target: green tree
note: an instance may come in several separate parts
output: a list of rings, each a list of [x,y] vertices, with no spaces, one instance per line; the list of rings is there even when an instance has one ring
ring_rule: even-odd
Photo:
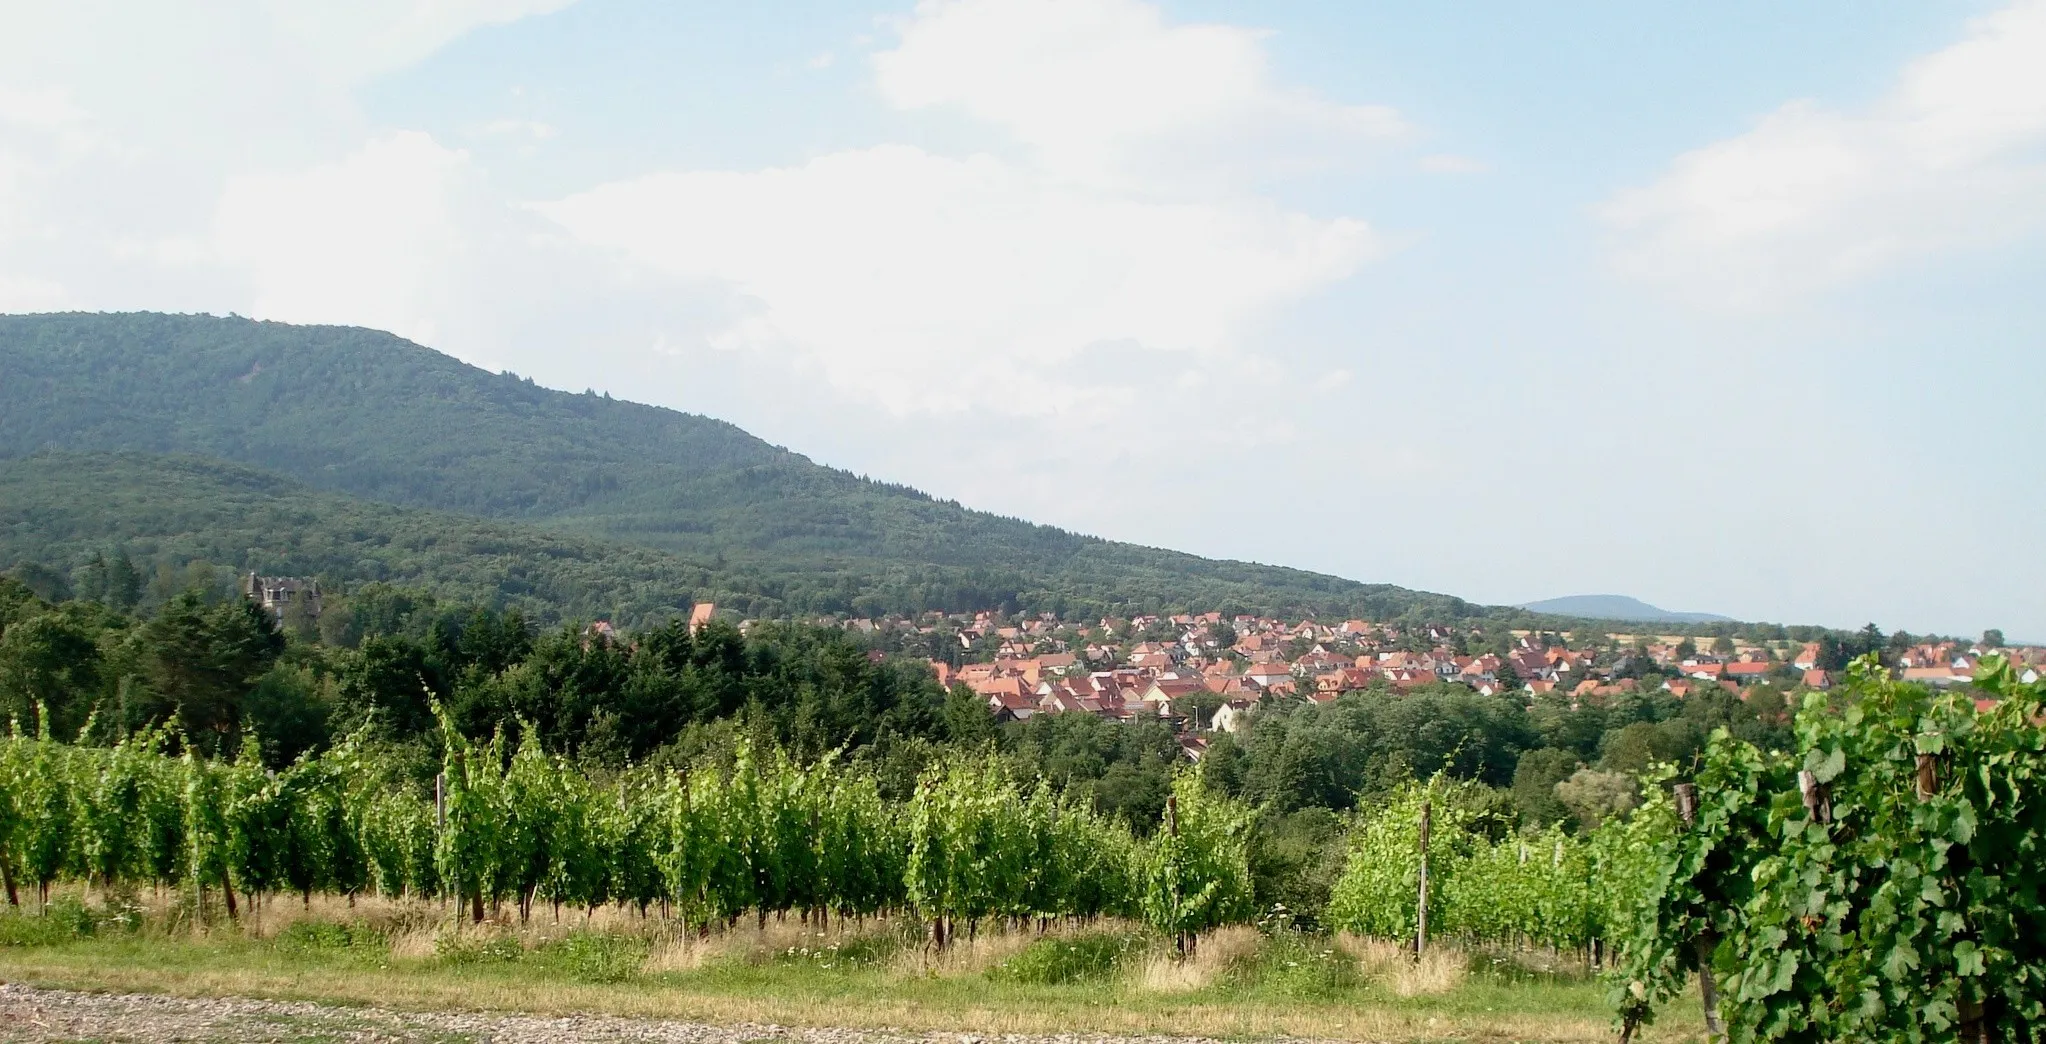
[[[963,684],[955,683],[948,691],[943,714],[946,736],[952,742],[963,747],[983,747],[996,739],[995,721],[985,700]]]
[[[234,733],[240,724],[244,699],[283,652],[284,640],[268,613],[247,600],[235,599],[210,606],[194,591],[174,597],[161,613],[140,631],[140,659],[154,701],[143,709],[151,719],[161,720],[174,715],[185,732],[206,751],[225,750],[225,738]]]
[[[15,622],[0,635],[0,720],[14,718],[41,729],[38,711],[47,711],[52,734],[74,736],[102,687],[103,659],[91,632],[64,613],[52,610]]]
[[[65,576],[40,562],[22,562],[9,571],[9,576],[27,588],[43,601],[56,602],[68,600],[72,595],[71,585]]]
[[[1571,809],[1558,798],[1556,791],[1557,785],[1570,778],[1582,765],[1576,752],[1551,747],[1529,751],[1520,757],[1515,769],[1511,792],[1524,824],[1531,826],[1547,826],[1561,821],[1571,814]]]
[[[1607,820],[1629,812],[1640,803],[1638,784],[1633,776],[1618,772],[1605,772],[1584,768],[1578,770],[1568,779],[1556,784],[1554,789],[1557,800],[1568,809],[1583,831],[1590,832]]]

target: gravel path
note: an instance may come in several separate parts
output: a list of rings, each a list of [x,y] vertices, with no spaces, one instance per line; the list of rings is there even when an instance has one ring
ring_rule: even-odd
[[[352,1044],[403,1042],[521,1044],[570,1044],[576,1042],[671,1044],[970,1044],[1221,1044],[1194,1038],[1061,1036],[1053,1037],[1005,1036],[994,1038],[952,1033],[913,1035],[864,1030],[801,1028],[748,1024],[724,1026],[595,1015],[558,1017],[478,1013],[416,1013],[293,1002],[83,993],[0,984],[0,1044],[100,1041],[128,1044],[264,1044],[286,1041],[319,1041]]]

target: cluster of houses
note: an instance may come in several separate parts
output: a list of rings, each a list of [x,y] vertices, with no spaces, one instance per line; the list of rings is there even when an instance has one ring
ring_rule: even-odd
[[[1395,692],[1455,682],[1484,694],[1514,692],[1579,701],[1608,699],[1652,687],[1682,698],[1713,685],[1743,697],[1756,685],[1824,689],[1833,683],[1819,642],[1718,640],[1677,635],[1513,631],[1501,637],[1443,626],[1412,628],[1357,619],[1335,623],[1213,613],[1071,622],[1045,614],[1014,619],[984,612],[970,617],[835,621],[872,637],[897,632],[955,641],[965,663],[933,658],[932,667],[942,684],[966,686],[1004,720],[1080,712],[1118,720],[1164,720],[1195,742],[1205,730],[1235,731],[1264,700],[1331,702],[1346,693],[1380,686]],[[2028,681],[2046,671],[2046,648],[1992,649],[1950,641],[1916,646],[1896,657],[1902,678],[1942,686],[1970,683],[1982,657],[1994,651],[2012,659]]]

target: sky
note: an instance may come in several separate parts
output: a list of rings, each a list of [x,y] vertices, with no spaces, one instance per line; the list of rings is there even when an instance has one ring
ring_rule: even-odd
[[[343,6],[248,0],[182,5],[0,3],[0,312],[156,309],[383,328],[487,368],[723,418],[819,461],[998,512],[1114,538],[1509,603],[1576,593],[1626,593],[1665,607],[1757,619],[1973,635],[1988,627],[2046,642],[2046,478],[2046,1],[1829,0],[1701,5],[950,0],[732,4],[653,0],[363,0]]]

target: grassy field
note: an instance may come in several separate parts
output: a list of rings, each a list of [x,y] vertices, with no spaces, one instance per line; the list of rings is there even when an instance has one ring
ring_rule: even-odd
[[[1176,961],[1157,942],[1124,926],[982,934],[938,956],[925,951],[905,925],[836,923],[821,931],[793,920],[741,927],[703,939],[611,910],[586,923],[581,914],[537,914],[532,925],[453,929],[442,908],[319,899],[306,911],[295,901],[274,901],[239,924],[198,927],[173,905],[114,913],[67,898],[48,914],[0,912],[0,980],[53,988],[314,1001],[404,1009],[601,1013],[710,1022],[1035,1034],[1157,1034],[1247,1038],[1282,1036],[1366,1040],[1608,1041],[1614,1035],[1600,984],[1581,965],[1536,954],[1506,955],[1441,947],[1418,965],[1387,944],[1237,928],[1206,939],[1191,960]],[[1648,1040],[1690,1040],[1696,1012],[1679,1009]]]

